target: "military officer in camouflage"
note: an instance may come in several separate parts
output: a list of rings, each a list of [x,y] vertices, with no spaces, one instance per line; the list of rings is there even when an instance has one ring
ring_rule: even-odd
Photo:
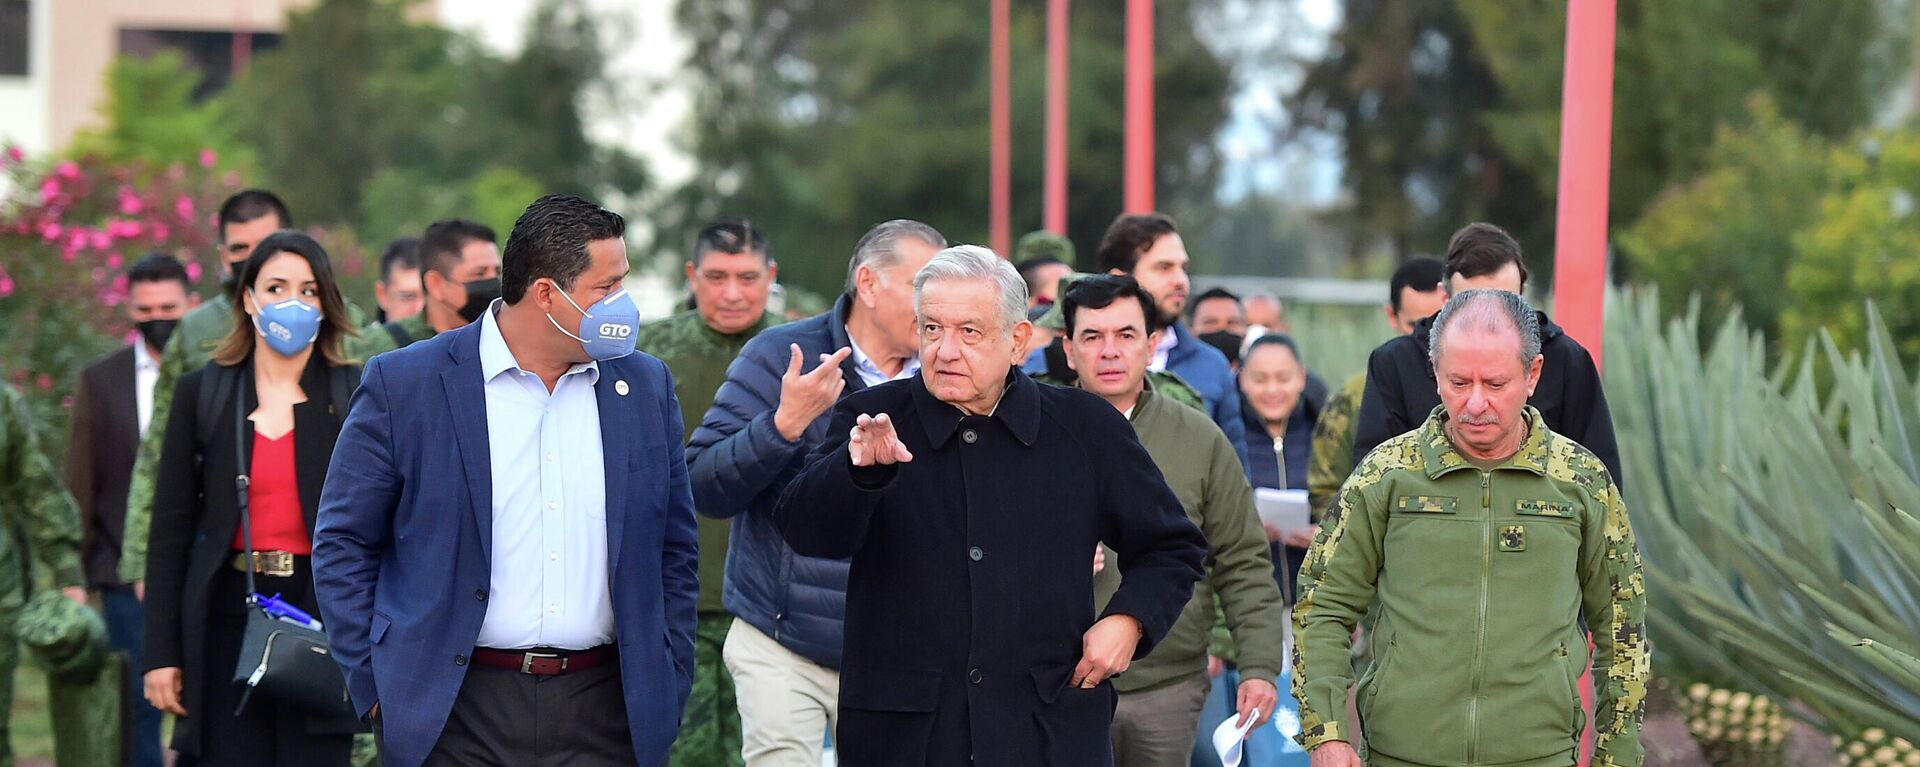
[[[60,587],[67,597],[85,605],[87,599],[80,556],[83,523],[77,506],[40,445],[33,416],[23,396],[12,386],[0,381],[0,631],[0,700],[8,703],[0,712],[0,767],[12,767],[10,731],[14,673],[20,656],[16,633],[18,619],[32,588]],[[35,583],[22,582],[26,572],[32,572]],[[23,542],[29,550],[18,550]]]
[[[1300,703],[1302,745],[1312,751],[1312,767],[1362,767],[1407,767],[1572,767],[1578,760],[1585,717],[1576,687],[1588,660],[1582,621],[1591,629],[1596,692],[1594,766],[1639,767],[1644,759],[1638,736],[1650,663],[1644,620],[1646,599],[1639,557],[1624,504],[1606,468],[1592,452],[1547,428],[1539,412],[1526,403],[1541,374],[1539,317],[1517,293],[1473,289],[1456,295],[1436,319],[1429,346],[1442,402],[1421,428],[1390,440],[1370,453],[1341,488],[1332,525],[1324,526],[1305,560],[1303,594],[1295,610],[1294,694]],[[1355,686],[1348,658],[1353,627],[1372,606],[1379,612],[1370,639],[1374,658]],[[1356,733],[1344,721],[1351,689],[1363,728]]]
[[[635,336],[638,349],[663,360],[673,375],[687,433],[690,438],[710,407],[732,361],[751,337],[781,321],[765,310],[778,272],[764,233],[745,219],[725,219],[708,224],[697,235],[692,258],[684,267],[697,308],[642,327]],[[741,727],[733,682],[721,655],[732,619],[721,602],[731,520],[699,515],[701,593],[697,607],[694,681],[678,739],[670,756],[675,767],[736,767],[743,763]]]
[[[1316,519],[1325,519],[1335,495],[1353,469],[1352,449],[1357,428],[1357,414],[1365,388],[1366,374],[1364,369],[1352,377],[1328,399],[1317,420],[1313,436],[1308,475],[1310,502]],[[1444,278],[1445,264],[1437,259],[1421,257],[1407,261],[1397,269],[1389,282],[1389,300],[1385,308],[1386,317],[1396,333],[1402,336],[1411,333],[1415,323],[1438,312],[1447,299],[1440,281]]]
[[[119,567],[122,581],[133,584],[137,594],[143,594],[154,482],[174,387],[180,377],[207,364],[213,349],[232,329],[231,285],[234,278],[232,270],[246,261],[259,241],[275,231],[292,226],[292,219],[283,202],[272,192],[250,188],[228,197],[218,210],[220,256],[227,270],[221,275],[222,291],[182,318],[163,351],[159,373],[152,394],[153,427],[144,435],[137,455],[130,486],[122,556]]]

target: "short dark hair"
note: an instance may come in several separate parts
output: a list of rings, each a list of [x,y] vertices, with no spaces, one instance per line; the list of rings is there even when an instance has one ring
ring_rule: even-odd
[[[1410,289],[1423,293],[1442,289],[1441,281],[1445,278],[1446,264],[1430,257],[1416,257],[1401,265],[1393,274],[1390,283],[1389,304],[1396,313],[1402,308],[1403,290]]]
[[[250,222],[271,214],[278,217],[277,229],[289,229],[294,226],[294,222],[284,202],[274,193],[260,189],[246,189],[231,195],[219,207],[216,221],[219,241],[225,243],[225,226]]]
[[[307,260],[315,278],[322,316],[321,326],[313,348],[332,366],[343,366],[352,363],[345,350],[345,339],[357,335],[357,330],[349,322],[349,313],[328,254],[318,242],[306,234],[291,230],[280,230],[263,239],[238,268],[233,302],[231,309],[234,325],[212,354],[212,359],[222,365],[236,365],[252,355],[258,333],[240,297],[254,285],[265,264],[281,253],[291,253]]]
[[[1270,333],[1258,337],[1248,344],[1242,357],[1243,360],[1251,357],[1255,350],[1268,346],[1282,346],[1289,350],[1305,369],[1305,361],[1296,342],[1289,335],[1282,333]]]
[[[1173,220],[1164,214],[1155,212],[1143,214],[1123,214],[1117,217],[1105,233],[1096,252],[1096,261],[1100,271],[1118,270],[1130,274],[1137,264],[1140,255],[1162,237],[1177,233]]]
[[[1050,255],[1042,255],[1026,259],[1016,264],[1016,269],[1026,284],[1030,295],[1037,294],[1042,286],[1036,283],[1037,275],[1042,267],[1058,264],[1066,264],[1060,259]]]
[[[1150,333],[1163,329],[1167,324],[1160,315],[1153,297],[1132,276],[1099,274],[1075,281],[1061,297],[1061,308],[1067,337],[1072,338],[1075,331],[1077,311],[1082,308],[1103,309],[1122,299],[1131,297],[1138,301],[1145,317],[1145,332]]]
[[[427,227],[420,241],[419,258],[422,267],[450,277],[452,272],[461,262],[463,248],[471,242],[480,241],[498,244],[497,234],[492,228],[468,219],[455,218],[436,221]]]
[[[1232,300],[1237,306],[1242,303],[1239,296],[1222,287],[1214,287],[1200,293],[1188,301],[1187,310],[1189,318],[1193,316],[1201,303],[1211,300],[1222,299]]]
[[[390,282],[396,269],[419,269],[422,237],[402,236],[390,240],[380,259],[380,280]]]
[[[1445,260],[1445,277],[1450,279],[1454,275],[1471,278],[1494,274],[1502,270],[1509,263],[1517,265],[1523,289],[1528,279],[1529,273],[1516,240],[1502,228],[1489,223],[1475,222],[1460,229],[1450,237]]]
[[[750,252],[760,256],[769,263],[773,262],[769,243],[763,231],[744,218],[730,217],[716,220],[707,224],[696,234],[691,261],[697,265],[706,254],[714,252],[731,255]]]
[[[127,275],[127,282],[129,287],[136,284],[176,281],[191,293],[191,279],[185,266],[180,260],[169,254],[154,251],[142,257],[129,268]]]
[[[623,237],[625,230],[624,218],[595,203],[574,195],[546,195],[531,203],[517,220],[503,250],[502,294],[508,304],[518,304],[534,281],[541,278],[553,279],[563,289],[571,289],[574,282],[592,263],[587,247],[590,242]]]

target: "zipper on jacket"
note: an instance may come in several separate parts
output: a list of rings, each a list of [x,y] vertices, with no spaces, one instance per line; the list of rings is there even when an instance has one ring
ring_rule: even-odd
[[[1478,613],[1476,622],[1473,666],[1470,670],[1470,689],[1468,699],[1468,728],[1467,759],[1470,764],[1478,764],[1478,706],[1481,680],[1484,673],[1485,651],[1490,595],[1492,541],[1494,530],[1491,502],[1490,472],[1481,471],[1482,495],[1482,514],[1485,528],[1482,538],[1482,569],[1479,585]]]
[[[1284,434],[1274,440],[1274,453],[1278,470],[1278,489],[1284,490],[1290,488],[1284,454]]]

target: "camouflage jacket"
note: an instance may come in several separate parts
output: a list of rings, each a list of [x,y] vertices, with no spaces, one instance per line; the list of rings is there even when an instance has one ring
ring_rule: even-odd
[[[1582,617],[1592,631],[1596,695],[1594,766],[1637,767],[1643,762],[1639,731],[1651,661],[1644,621],[1646,600],[1640,559],[1625,507],[1604,465],[1588,449],[1547,429],[1538,411],[1528,407],[1530,433],[1518,454],[1490,470],[1480,470],[1453,447],[1445,431],[1446,411],[1437,407],[1422,428],[1388,441],[1371,453],[1338,492],[1334,524],[1322,526],[1303,567],[1304,590],[1295,611],[1294,695],[1300,701],[1301,743],[1310,749],[1330,740],[1347,740],[1384,760],[1439,764],[1566,765],[1576,758],[1585,721],[1577,685],[1587,663]],[[1374,660],[1354,686],[1348,652],[1353,628],[1372,605],[1379,613],[1370,640]],[[1357,740],[1344,723],[1350,687],[1365,730]]]
[[[1326,513],[1339,489],[1353,469],[1351,453],[1357,427],[1356,415],[1365,389],[1366,375],[1364,370],[1351,378],[1328,399],[1316,422],[1309,461],[1308,484],[1310,503],[1316,519],[1326,519]]]
[[[119,571],[121,579],[128,584],[145,580],[147,547],[150,535],[152,504],[156,473],[175,387],[180,377],[207,364],[218,345],[233,330],[232,298],[223,292],[186,315],[170,338],[163,352],[157,379],[152,392],[152,421],[138,449],[131,479]],[[348,302],[349,326],[358,327],[363,321],[360,309]],[[347,342],[350,355],[359,339],[350,336]]]
[[[363,362],[378,354],[397,349],[400,345],[384,323],[375,322],[362,327],[357,337],[349,339],[345,349],[350,358]],[[408,335],[409,344],[429,339],[435,336],[438,332],[428,323],[424,312],[393,322]]]
[[[5,534],[0,536],[0,601],[18,607],[26,586],[37,588],[76,586],[85,584],[80,561],[82,526],[80,511],[40,445],[34,418],[24,397],[14,387],[0,382],[0,522],[4,522]],[[36,584],[20,584],[23,557],[30,558]],[[18,544],[25,542],[29,551],[16,551]]]
[[[677,397],[681,406],[686,437],[690,438],[710,408],[732,362],[746,342],[765,329],[781,323],[776,315],[767,312],[754,326],[738,334],[722,334],[707,325],[697,310],[690,310],[662,320],[643,325],[635,335],[638,350],[661,359],[673,375]],[[704,613],[723,613],[722,590],[731,520],[698,515],[701,548],[700,569],[701,593],[697,609]]]

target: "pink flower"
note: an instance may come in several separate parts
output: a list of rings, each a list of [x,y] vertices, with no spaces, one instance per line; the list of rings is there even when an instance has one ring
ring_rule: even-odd
[[[129,187],[120,187],[118,202],[120,212],[125,215],[139,215],[145,208],[144,202]]]
[[[125,240],[138,238],[143,233],[143,226],[139,221],[122,219],[109,220],[106,232],[114,239]]]
[[[49,374],[42,373],[37,376],[36,384],[42,391],[49,391],[53,388],[54,380]]]
[[[0,272],[0,298],[5,298],[11,296],[15,290],[15,283],[11,277],[3,272]]]
[[[17,146],[9,146],[6,150],[6,157],[10,163],[18,163],[24,161],[24,151]]]
[[[165,223],[155,222],[148,231],[149,234],[154,241],[164,243],[170,238],[170,229]]]
[[[199,159],[200,163],[203,168],[212,168],[218,163],[218,155],[212,148],[206,148],[201,151]]]
[[[76,162],[70,161],[65,161],[56,166],[56,174],[62,178],[69,180],[77,179],[80,174],[80,169]]]
[[[66,246],[67,250],[76,252],[85,249],[88,245],[91,239],[87,231],[81,228],[74,228],[68,232],[68,240]]]
[[[185,266],[190,281],[195,282],[199,281],[203,272],[201,264],[197,261],[189,261]]]
[[[107,269],[119,269],[124,263],[124,258],[120,253],[115,252],[109,255],[105,263]]]
[[[61,239],[64,231],[64,227],[58,223],[48,222],[41,226],[40,234],[45,242],[52,243]]]
[[[58,198],[62,192],[62,187],[58,180],[54,178],[48,178],[43,183],[40,189],[41,199],[42,203],[49,203]]]
[[[90,244],[93,249],[103,251],[112,247],[113,239],[109,232],[102,230],[93,230],[90,234]]]
[[[181,220],[191,222],[195,216],[195,206],[191,197],[184,195],[180,195],[175,202],[175,210],[176,214]]]

